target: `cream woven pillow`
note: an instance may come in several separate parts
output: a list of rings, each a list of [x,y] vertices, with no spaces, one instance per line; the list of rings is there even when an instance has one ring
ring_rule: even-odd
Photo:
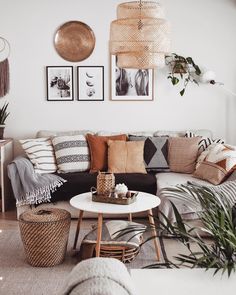
[[[144,156],[144,141],[135,141],[131,142],[121,141],[116,141],[108,140],[108,171],[114,173],[140,173],[147,174],[145,167],[144,160],[143,154]]]
[[[41,173],[39,174],[48,173],[52,173],[56,172],[57,168],[54,152],[51,140],[50,138],[36,138],[38,139],[33,139],[19,140],[26,154],[33,165],[36,173]]]

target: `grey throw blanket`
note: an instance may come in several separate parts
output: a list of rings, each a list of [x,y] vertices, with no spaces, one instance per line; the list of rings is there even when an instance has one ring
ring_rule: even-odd
[[[124,264],[116,259],[112,258],[91,258],[83,261],[77,264],[73,269],[66,279],[64,289],[60,294],[63,295],[77,295],[81,294],[86,295],[112,295],[110,294],[119,295],[135,295],[134,286],[132,280]]]
[[[8,165],[8,175],[11,181],[13,191],[16,201],[17,206],[29,204],[38,204],[44,202],[50,202],[51,197],[51,193],[53,192],[65,182],[67,181],[57,175],[49,174],[39,174],[35,173],[32,163],[26,158],[22,157],[17,157],[13,162]]]

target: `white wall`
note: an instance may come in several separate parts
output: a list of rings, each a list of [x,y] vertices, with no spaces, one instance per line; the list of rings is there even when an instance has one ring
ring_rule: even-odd
[[[203,85],[199,87],[194,85],[190,86],[184,97],[180,97],[177,88],[173,87],[166,78],[166,70],[158,70],[156,74],[154,102],[115,102],[109,101],[109,55],[108,51],[109,27],[111,20],[115,19],[117,4],[124,1],[114,0],[72,0],[68,1],[56,0],[0,0],[0,34],[9,40],[11,47],[10,63],[11,85],[10,93],[5,99],[9,100],[11,113],[7,122],[6,137],[23,138],[35,135],[36,131],[40,129],[51,129],[68,130],[72,129],[141,130],[203,128],[211,129],[216,136],[227,138],[228,142],[236,143],[235,125],[236,97],[230,96],[219,87]],[[236,92],[236,1],[230,0],[163,0],[168,19],[172,25],[172,51],[193,57],[198,64],[213,69],[217,74],[217,79],[224,82],[227,87]],[[45,68],[49,65],[105,65],[105,102],[46,102],[46,89]],[[79,20],[85,22],[94,30],[97,42],[93,54],[86,60],[80,63],[70,63],[58,56],[53,46],[53,37],[57,27],[70,20]]]

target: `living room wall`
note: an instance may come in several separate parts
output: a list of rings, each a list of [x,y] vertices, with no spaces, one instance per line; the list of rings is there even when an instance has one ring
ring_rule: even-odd
[[[226,138],[228,142],[236,144],[236,136],[234,129],[235,124],[236,98],[218,86],[206,85],[190,85],[182,98],[177,87],[173,87],[167,77],[167,69],[157,70],[155,74],[155,100],[148,102],[118,102],[109,100],[109,87],[110,83],[108,42],[109,38],[109,27],[111,20],[116,19],[116,5],[124,1],[114,0],[85,0],[72,0],[68,1],[56,0],[20,0],[0,0],[0,35],[8,39],[11,45],[10,66],[11,89],[9,94],[1,102],[7,99],[10,103],[9,108],[11,113],[7,121],[6,136],[16,138],[24,138],[34,136],[37,130],[44,129],[69,130],[74,129],[109,130],[129,131],[167,129],[175,130],[182,129],[199,129],[204,128],[211,129],[216,137]],[[162,0],[168,19],[172,26],[172,51],[180,54],[192,56],[199,66],[203,66],[216,72],[218,81],[223,81],[226,87],[236,92],[236,41],[235,37],[236,19],[236,1],[230,0]],[[76,101],[76,87],[75,91],[75,102],[46,102],[46,83],[45,66],[68,65],[103,65],[105,70],[105,102],[94,102]],[[61,24],[71,20],[79,20],[86,23],[93,29],[96,36],[96,46],[92,55],[81,63],[71,63],[63,60],[56,52],[53,45],[53,38],[56,30]]]

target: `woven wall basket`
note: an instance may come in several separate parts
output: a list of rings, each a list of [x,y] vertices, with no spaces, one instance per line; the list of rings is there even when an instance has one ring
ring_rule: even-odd
[[[61,209],[50,208],[46,210],[35,209],[37,210],[29,210],[21,214],[19,218],[19,223],[22,241],[24,245],[25,252],[27,260],[32,266],[43,267],[48,267],[56,265],[62,263],[64,259],[67,247],[68,238],[69,232],[70,227],[71,217],[70,213],[65,210]]]
[[[115,185],[115,177],[113,173],[103,172],[99,172],[98,176],[97,177],[97,194],[102,195],[107,195],[111,192]]]

